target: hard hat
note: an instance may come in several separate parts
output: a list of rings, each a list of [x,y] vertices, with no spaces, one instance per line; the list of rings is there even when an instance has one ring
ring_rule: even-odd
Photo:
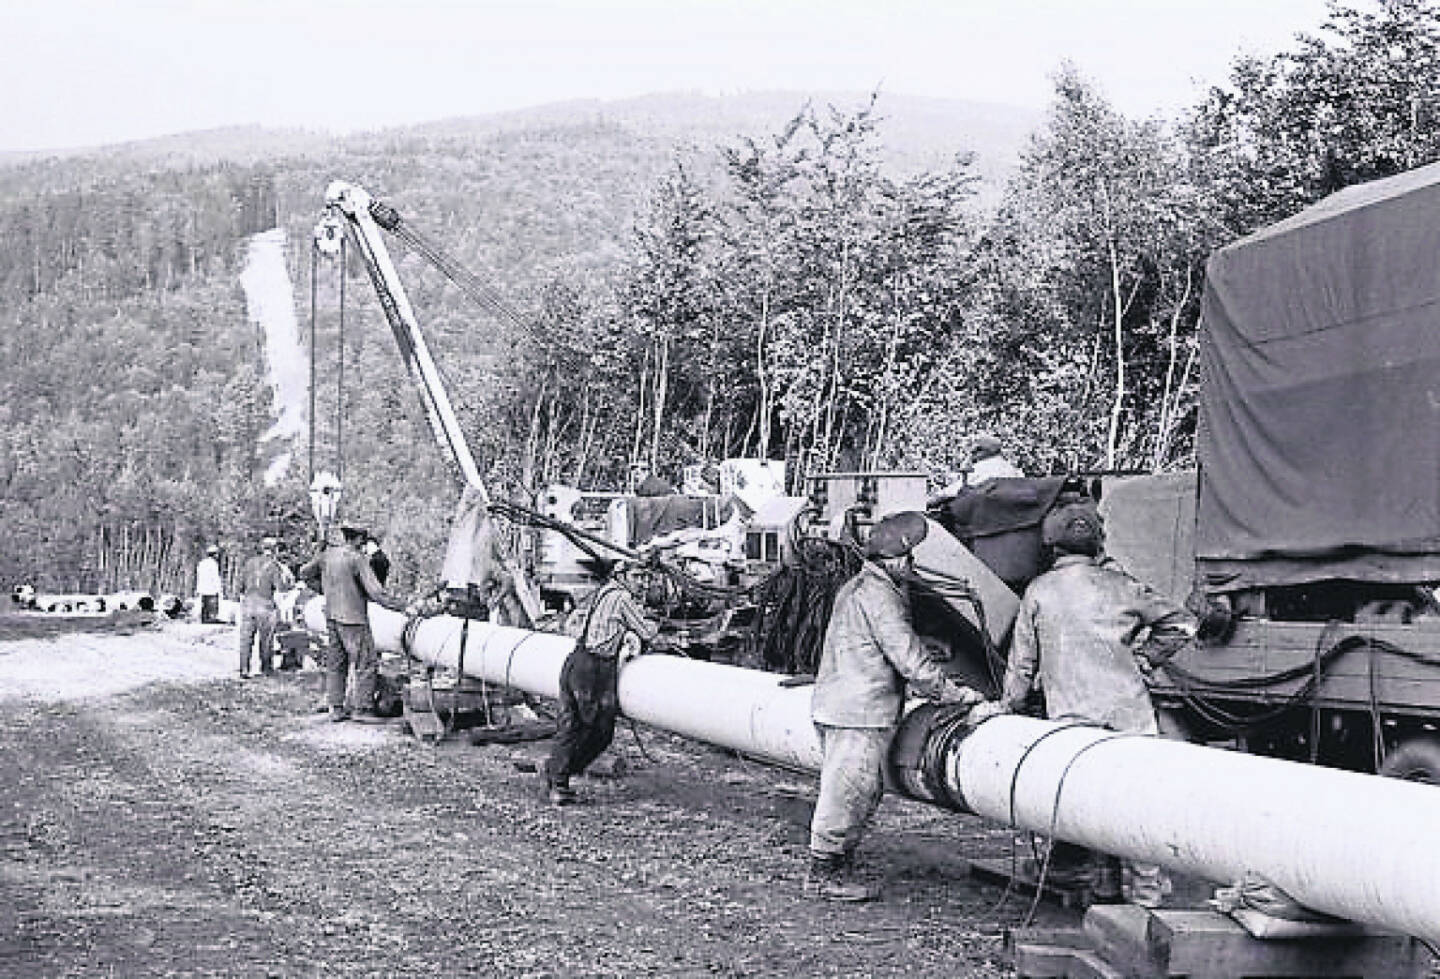
[[[906,555],[928,535],[928,525],[923,515],[915,510],[889,514],[876,524],[872,530],[865,547],[865,556],[873,558],[894,558]]]
[[[1042,523],[1042,543],[1071,553],[1095,553],[1104,540],[1103,523],[1094,503],[1087,500],[1067,504],[1057,507],[1047,514]]]
[[[205,553],[208,555],[219,555],[219,547],[216,545],[210,545],[205,548]]]

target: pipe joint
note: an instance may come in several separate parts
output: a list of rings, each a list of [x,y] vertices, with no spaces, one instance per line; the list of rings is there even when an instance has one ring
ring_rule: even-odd
[[[964,812],[973,811],[964,798],[959,781],[948,777],[949,760],[973,729],[965,720],[970,708],[926,702],[908,711],[899,723],[889,751],[886,780],[891,789],[910,798]]]

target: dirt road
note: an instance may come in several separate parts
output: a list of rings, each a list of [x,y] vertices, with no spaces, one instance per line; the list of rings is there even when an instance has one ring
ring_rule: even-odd
[[[864,906],[820,905],[800,896],[812,781],[652,731],[620,730],[615,751],[631,769],[621,777],[581,779],[588,803],[560,811],[541,802],[534,777],[516,768],[541,756],[545,744],[475,747],[456,739],[432,746],[410,737],[403,726],[336,725],[314,712],[317,672],[246,681],[234,680],[229,628],[172,623],[126,635],[78,635],[0,644],[0,975],[406,976],[476,974],[508,976],[1008,976],[1001,934],[1029,911],[1028,900],[971,880],[965,858],[1009,856],[1011,836],[970,819],[889,797],[863,853],[868,870],[885,883],[884,901]],[[1067,913],[1042,904],[1038,923],[1068,922]]]

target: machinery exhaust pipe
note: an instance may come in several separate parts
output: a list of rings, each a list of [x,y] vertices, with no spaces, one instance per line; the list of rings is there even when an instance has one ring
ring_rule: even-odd
[[[1225,884],[1248,872],[1259,874],[1309,908],[1440,943],[1440,849],[1430,845],[1440,818],[1440,789],[1434,786],[1342,771],[1171,741],[1015,716],[997,716],[973,728],[932,706],[923,704],[906,714],[891,748],[891,788],[915,799]],[[809,715],[810,688],[781,688],[777,674],[660,655],[636,658],[621,670],[618,701],[625,716],[667,731],[795,768],[818,771],[822,753]],[[562,636],[472,622],[465,662],[467,675],[551,698],[558,696],[559,672],[574,642]],[[407,652],[428,664],[455,669],[463,620],[442,616],[408,623],[403,616],[371,605],[370,616],[378,648]],[[307,608],[307,625],[324,627],[319,602]]]

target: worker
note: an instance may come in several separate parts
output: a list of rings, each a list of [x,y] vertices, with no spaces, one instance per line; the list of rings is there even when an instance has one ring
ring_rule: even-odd
[[[237,623],[239,662],[239,675],[242,680],[251,676],[250,665],[255,646],[258,639],[260,672],[267,676],[273,674],[273,645],[278,618],[277,593],[293,587],[293,576],[277,558],[279,542],[273,536],[262,539],[260,553],[248,559],[242,567],[239,588],[240,602]]]
[[[1022,478],[1025,474],[1004,456],[1002,442],[990,433],[973,436],[969,443],[967,464],[940,490],[929,498],[926,504],[931,505],[958,496],[964,489],[978,487],[996,478]]]
[[[1103,555],[1103,523],[1092,501],[1086,500],[1057,506],[1042,522],[1042,541],[1054,551],[1053,567],[1028,585],[1016,620],[1000,699],[977,708],[969,720],[975,723],[995,713],[1020,711],[1038,680],[1048,718],[1092,724],[1120,732],[1149,736],[1160,734],[1156,713],[1146,685],[1145,673],[1167,660],[1194,637],[1194,621],[1186,611],[1133,578]],[[1131,903],[1156,908],[1162,902],[1166,883],[1158,866],[1130,863],[1130,894],[1124,894],[1120,861],[1092,852],[1087,883],[1096,902],[1114,902],[1127,895]]]
[[[322,541],[320,552],[299,570],[302,581],[318,572],[325,598],[328,639],[325,655],[326,690],[330,720],[338,722],[349,719],[369,723],[384,721],[374,710],[378,661],[368,617],[368,601],[413,616],[416,610],[383,589],[361,549],[368,535],[362,528],[342,526],[343,546],[333,547]],[[346,712],[345,705],[347,681],[352,667],[355,675],[353,713]]]
[[[199,622],[206,624],[220,623],[219,603],[223,593],[222,580],[218,560],[220,552],[218,546],[211,545],[205,548],[205,555],[198,563],[196,569],[196,595],[199,602]]]
[[[368,560],[377,580],[383,588],[386,584],[391,565],[390,560],[375,537],[367,532],[366,541],[364,548]]]
[[[872,900],[878,894],[853,876],[854,853],[883,795],[886,758],[907,693],[907,681],[912,693],[941,702],[970,706],[984,701],[981,693],[951,680],[926,650],[913,627],[904,577],[912,561],[911,550],[925,538],[929,526],[921,513],[908,512],[889,515],[876,524],[866,542],[862,567],[837,593],[826,632],[812,696],[811,716],[820,738],[823,755],[819,792],[812,820],[806,893],[835,902]]]
[[[646,616],[635,592],[639,587],[634,567],[599,558],[589,562],[595,574],[602,582],[582,616],[574,647],[561,668],[557,731],[549,758],[540,769],[549,802],[562,806],[577,800],[569,778],[582,773],[610,745],[619,713],[617,683],[622,663],[643,652],[658,636],[658,625]]]

